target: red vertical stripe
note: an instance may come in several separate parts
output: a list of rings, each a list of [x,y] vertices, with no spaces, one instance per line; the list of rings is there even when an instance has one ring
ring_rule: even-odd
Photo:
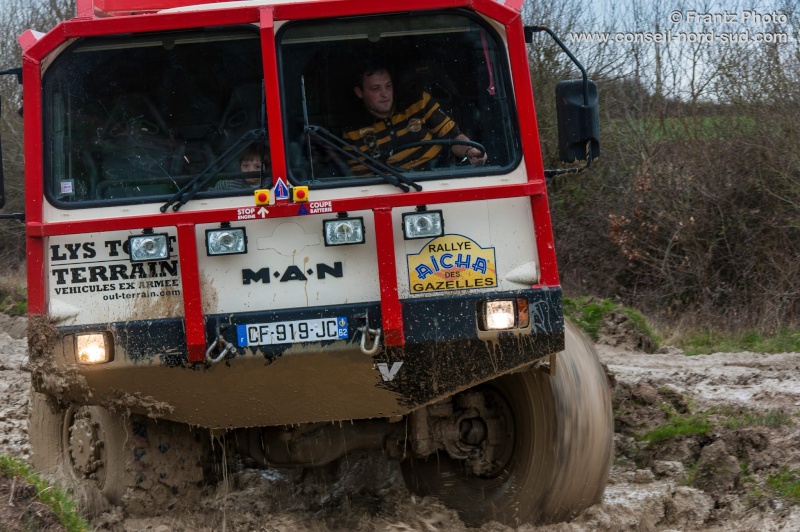
[[[25,174],[25,184],[26,198],[25,205],[26,225],[28,308],[29,315],[47,314],[46,295],[47,278],[44,263],[45,237],[35,235],[31,229],[41,227],[43,218],[43,197],[42,106],[40,62],[23,56],[23,94],[26,126],[24,130]]]
[[[261,27],[260,31],[262,42],[262,60],[266,91],[266,102],[268,129],[272,166],[273,184],[276,177],[286,177],[287,173],[285,159],[283,132],[280,101],[281,102],[278,72],[276,47],[274,35],[274,11],[271,7],[259,9]]]
[[[186,337],[189,361],[194,362],[204,361],[205,356],[206,342],[200,283],[198,255],[194,223],[180,223],[177,227],[181,278],[183,295]]]
[[[388,346],[401,346],[405,344],[403,325],[402,311],[399,299],[397,283],[397,271],[392,221],[392,209],[382,207],[374,209],[375,233],[377,251],[378,269],[381,297],[381,306],[384,343]]]

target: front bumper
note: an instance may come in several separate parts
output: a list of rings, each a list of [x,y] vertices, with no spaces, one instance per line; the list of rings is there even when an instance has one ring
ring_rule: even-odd
[[[396,416],[527,365],[564,347],[564,326],[560,287],[457,296],[416,298],[402,301],[405,346],[381,348],[372,356],[362,352],[360,327],[379,328],[381,323],[380,302],[206,316],[206,336],[210,346],[219,333],[227,342],[237,343],[236,325],[347,316],[348,339],[238,348],[218,364],[189,363],[182,319],[121,322],[94,326],[63,327],[51,353],[39,353],[39,357],[53,357],[52,363],[32,364],[34,387],[64,400],[99,404],[112,409],[136,412],[210,428],[229,428]],[[476,310],[482,300],[527,297],[531,324],[525,329],[498,332],[478,330]],[[71,339],[76,332],[111,330],[115,340],[115,359],[96,366],[77,365]]]

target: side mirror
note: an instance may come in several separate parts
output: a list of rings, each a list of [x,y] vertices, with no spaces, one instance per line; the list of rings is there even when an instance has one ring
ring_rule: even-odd
[[[0,208],[5,207],[4,181],[4,177],[2,155],[2,143],[0,139]],[[0,75],[15,75],[19,84],[22,84],[22,68],[11,68],[13,69],[0,70]],[[22,221],[25,219],[23,213],[12,213],[10,214],[0,214],[0,219],[16,219]],[[0,116],[2,113],[2,108],[0,105]]]
[[[0,138],[0,208],[3,208],[5,204],[4,185],[4,177],[2,155],[2,142]],[[2,113],[2,108],[0,105],[0,116]]]
[[[556,101],[558,136],[558,140],[560,160],[568,162],[592,160],[600,156],[599,132],[599,114],[598,93],[596,84],[591,81],[578,79],[560,81],[556,87]]]

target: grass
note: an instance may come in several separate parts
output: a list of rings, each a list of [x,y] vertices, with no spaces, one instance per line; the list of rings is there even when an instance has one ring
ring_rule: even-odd
[[[688,355],[749,351],[761,353],[781,353],[800,352],[800,329],[787,327],[768,332],[755,330],[733,333],[716,330],[707,330],[686,333],[675,342],[675,346],[681,349]],[[582,296],[575,298],[564,297],[563,301],[564,313],[570,319],[594,340],[598,341],[598,333],[606,317],[612,313],[624,313],[632,323],[635,331],[650,340],[650,344],[656,348],[663,344],[663,339],[654,330],[645,317],[635,309],[618,304],[609,299],[603,299],[591,296]]]
[[[643,315],[635,309],[617,304],[609,299],[603,299],[587,296],[576,298],[563,298],[564,313],[568,317],[594,340],[598,340],[598,333],[603,322],[608,315],[616,312],[625,314],[631,322],[635,331],[649,339],[651,344],[657,348],[661,343],[661,339],[653,330]]]
[[[774,492],[781,497],[793,503],[800,503],[800,470],[785,468],[778,473],[767,476],[767,486]]]
[[[594,340],[597,340],[599,328],[604,318],[614,310],[616,306],[611,300],[607,299],[602,300],[591,297],[581,297],[576,299],[568,298],[563,298],[564,313],[577,325]]]
[[[786,426],[793,426],[794,422],[791,415],[786,412],[779,410],[771,410],[764,413],[746,412],[740,415],[728,417],[722,424],[727,428],[733,430],[750,426],[765,426],[769,427]]]
[[[19,269],[0,274],[0,312],[15,316],[23,316],[27,314],[27,290],[25,284],[25,277],[24,270]]]
[[[756,132],[755,126],[756,122],[753,118],[745,115],[737,116],[720,116],[706,115],[700,116],[674,117],[661,119],[617,120],[612,120],[608,125],[609,131],[617,130],[623,135],[628,135],[633,127],[640,137],[647,139],[651,142],[658,142],[680,140],[721,140],[752,135]]]
[[[676,412],[673,407],[663,403],[660,407],[666,412],[669,417],[667,422],[637,437],[638,441],[646,441],[651,444],[657,444],[683,436],[705,435],[715,427],[720,427],[732,430],[754,426],[776,427],[783,426],[794,426],[793,416],[788,412],[780,410],[770,410],[765,412],[749,411],[737,411],[721,407],[713,407],[698,413],[682,415]]]
[[[635,438],[640,441],[645,441],[652,445],[657,445],[670,440],[682,437],[705,436],[719,428],[732,430],[749,426],[794,426],[794,420],[791,414],[778,410],[765,412],[737,411],[714,407],[693,415],[679,415],[668,406],[664,406],[670,416],[666,423]],[[759,481],[746,460],[741,460],[738,465],[741,472],[740,482],[748,487],[747,506],[752,509],[762,504],[766,497],[775,496],[782,498],[790,504],[800,504],[800,470],[785,467],[778,472],[767,476],[763,485]],[[685,474],[679,484],[686,486],[695,486],[701,460],[695,460],[685,465]]]
[[[676,343],[676,347],[682,348],[687,355],[709,354],[719,352],[726,352],[749,351],[763,353],[800,352],[800,330],[796,329],[783,328],[771,334],[753,330],[735,334],[729,334],[713,331],[705,331],[688,335]]]
[[[712,424],[708,419],[708,414],[702,412],[701,414],[685,416],[679,415],[674,415],[664,424],[640,436],[638,439],[645,441],[652,445],[656,445],[669,440],[684,436],[707,435],[712,428]]]
[[[692,462],[692,463],[685,467],[684,474],[683,478],[678,482],[681,484],[679,485],[693,487],[696,480],[700,462],[699,459]]]
[[[89,524],[81,515],[76,504],[72,500],[66,491],[43,480],[23,461],[9,456],[0,456],[0,470],[10,477],[19,477],[34,486],[37,498],[52,509],[68,532],[82,532],[90,529]]]

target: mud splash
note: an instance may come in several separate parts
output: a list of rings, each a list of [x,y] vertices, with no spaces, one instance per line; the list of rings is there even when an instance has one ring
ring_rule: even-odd
[[[129,393],[112,387],[111,392],[112,398],[101,405],[113,412],[124,412],[130,415],[132,411],[141,412],[145,412],[148,417],[156,419],[165,417],[174,412],[174,407],[164,402],[159,401],[149,396],[145,396],[139,392]]]
[[[92,396],[85,377],[79,374],[75,368],[59,368],[55,361],[54,352],[62,341],[62,337],[52,325],[48,317],[41,315],[34,315],[29,318],[27,326],[29,358],[29,369],[34,388],[49,393],[56,399],[64,403],[68,402],[65,396],[67,391],[88,401]]]

